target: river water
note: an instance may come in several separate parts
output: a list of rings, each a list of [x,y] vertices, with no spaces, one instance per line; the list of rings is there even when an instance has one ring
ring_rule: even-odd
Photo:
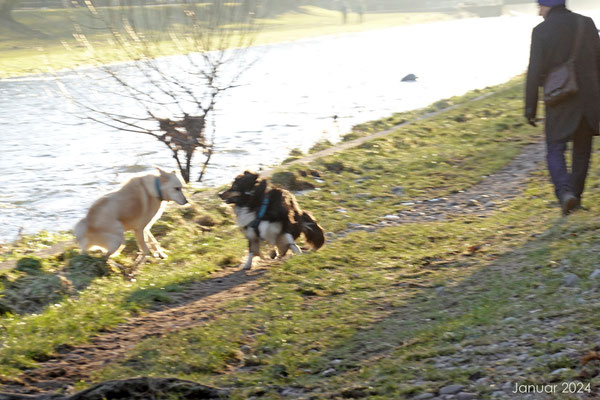
[[[387,116],[393,113],[423,107],[441,99],[503,82],[523,72],[527,65],[531,30],[541,19],[533,15],[514,15],[485,19],[466,19],[316,38],[253,48],[248,56],[257,61],[241,78],[241,86],[229,91],[220,99],[215,123],[217,151],[208,169],[204,185],[224,184],[244,169],[257,170],[281,162],[293,148],[308,149],[317,141],[325,139],[335,142],[355,124]],[[172,169],[176,166],[165,146],[151,138],[137,133],[119,133],[107,127],[80,118],[81,111],[60,94],[56,76],[37,76],[0,81],[0,184],[0,242],[13,240],[21,228],[28,234],[44,229],[54,231],[70,229],[97,197],[116,188],[134,174],[151,170],[153,164]],[[93,93],[98,82],[89,71],[64,73],[59,76],[62,87],[76,88],[76,93]],[[95,99],[99,104],[126,105],[118,94],[105,93]],[[402,77],[410,73],[418,75],[418,82],[401,82]],[[177,64],[178,58],[172,57],[164,61]]]

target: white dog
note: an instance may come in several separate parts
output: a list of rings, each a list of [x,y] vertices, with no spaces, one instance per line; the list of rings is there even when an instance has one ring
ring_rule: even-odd
[[[167,257],[165,253],[151,233],[150,229],[154,222],[161,216],[166,201],[174,201],[181,205],[187,204],[187,200],[182,190],[183,185],[182,180],[176,171],[168,173],[158,168],[159,175],[150,174],[133,178],[117,191],[107,194],[94,202],[86,216],[77,223],[74,229],[74,233],[83,253],[97,246],[106,252],[106,260],[122,247],[124,240],[124,232],[130,230],[134,231],[138,247],[141,253],[135,261],[135,265],[141,264],[149,253],[148,243],[153,251],[153,256],[163,258]]]

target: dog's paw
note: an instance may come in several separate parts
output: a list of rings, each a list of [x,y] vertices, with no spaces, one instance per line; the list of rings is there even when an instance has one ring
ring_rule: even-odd
[[[163,250],[159,250],[153,253],[154,258],[158,258],[163,259],[163,260],[168,258],[168,256]]]
[[[251,260],[241,265],[241,269],[244,270],[250,270],[252,266],[252,262]]]
[[[270,251],[269,256],[272,260],[273,259],[277,258],[277,251],[274,249]]]
[[[302,254],[302,250],[294,243],[292,243],[291,245],[290,243],[290,248],[294,254]]]

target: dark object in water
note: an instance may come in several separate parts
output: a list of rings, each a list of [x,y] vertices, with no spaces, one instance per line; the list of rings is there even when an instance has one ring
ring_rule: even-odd
[[[413,82],[417,80],[417,76],[413,74],[409,74],[404,77],[403,77],[401,81],[404,82]]]

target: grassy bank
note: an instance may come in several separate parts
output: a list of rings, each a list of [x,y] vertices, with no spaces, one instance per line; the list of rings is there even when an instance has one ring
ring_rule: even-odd
[[[15,12],[15,20],[40,32],[35,36],[0,27],[0,78],[13,77],[27,74],[48,72],[88,65],[125,61],[135,56],[116,45],[105,24],[84,8],[63,10],[29,10]],[[339,34],[411,24],[451,19],[454,15],[439,13],[409,13],[365,14],[364,22],[359,23],[357,15],[351,14],[347,23],[343,25],[340,12],[313,7],[302,7],[299,12],[292,12],[272,18],[259,18],[256,22],[257,33],[252,35],[254,44],[266,44],[332,34]],[[182,54],[199,50],[188,41],[173,34],[185,32],[184,21],[178,15],[182,13],[180,6],[147,7],[140,9],[133,8],[131,13],[137,22],[136,29],[148,39],[152,47],[151,54],[157,56]],[[110,13],[102,11],[108,20],[116,17]],[[238,42],[234,34],[228,41],[233,44]],[[121,26],[121,34],[127,38],[127,30]]]
[[[544,168],[528,177],[524,194],[498,206],[487,216],[458,214],[442,221],[420,222],[366,232],[347,232],[353,224],[370,224],[407,207],[416,200],[449,196],[476,184],[508,163],[528,143],[540,139],[540,130],[521,123],[522,82],[516,81],[495,89],[498,93],[474,102],[464,101],[487,91],[445,101],[457,105],[456,109],[402,128],[392,134],[306,165],[284,166],[273,178],[289,185],[312,189],[297,197],[303,208],[310,210],[329,233],[330,242],[319,252],[290,258],[271,267],[256,279],[257,287],[249,296],[219,303],[209,319],[199,326],[143,340],[122,359],[109,363],[93,377],[95,381],[141,375],[179,377],[230,388],[234,399],[286,397],[401,399],[439,390],[453,384],[481,398],[512,398],[501,389],[516,382],[538,384],[579,380],[597,387],[599,367],[593,359],[582,368],[581,357],[593,349],[599,324],[597,281],[588,277],[596,269],[600,220],[597,214],[600,183],[597,160],[591,168],[585,204],[591,208],[561,219]],[[171,252],[168,261],[151,261],[139,270],[135,281],[124,281],[120,275],[71,249],[57,256],[41,260],[21,260],[20,267],[2,277],[4,304],[16,311],[1,318],[0,373],[4,382],[13,381],[22,372],[67,347],[82,343],[133,315],[150,313],[155,306],[167,306],[192,282],[209,278],[214,271],[235,272],[247,246],[229,212],[209,190],[194,194],[194,207],[171,209],[155,226],[155,236]],[[56,296],[23,305],[18,299],[34,292],[31,281],[38,277],[55,285]],[[347,138],[352,138],[431,110],[427,109],[359,126]],[[135,249],[132,239],[118,262],[131,264]],[[319,171],[318,180],[305,172]]]

